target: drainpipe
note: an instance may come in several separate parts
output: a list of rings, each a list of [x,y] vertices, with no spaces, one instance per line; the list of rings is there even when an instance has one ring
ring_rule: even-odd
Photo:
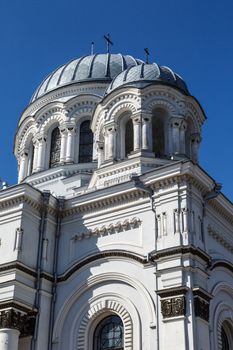
[[[151,209],[154,214],[155,220],[155,229],[156,241],[158,236],[157,231],[156,212],[156,211],[153,204],[153,192],[150,188],[145,186],[145,184],[141,181],[139,176],[136,174],[132,174],[131,176],[131,180],[134,181],[134,184],[136,188],[140,189],[145,192],[149,194],[151,205]],[[157,350],[159,350],[159,324],[158,313],[156,313],[157,315],[157,323],[156,327],[157,333]],[[158,299],[158,295],[156,292],[156,300],[157,310],[158,308],[159,301]],[[152,260],[149,252],[147,259],[149,263],[149,260],[155,264]],[[156,291],[158,290],[158,286],[157,277],[156,280]]]
[[[203,197],[202,212],[201,232],[201,236],[203,241],[204,247],[205,250],[206,248],[205,236],[204,227],[204,222],[206,215],[206,206],[209,201],[217,197],[220,193],[222,186],[220,183],[215,183],[214,188]]]
[[[41,278],[42,260],[43,240],[45,236],[46,228],[46,221],[47,217],[48,207],[50,196],[50,191],[43,191],[41,195],[41,210],[40,219],[39,234],[39,238],[37,256],[36,276],[35,287],[36,290],[34,302],[34,307],[37,311],[37,315],[36,317],[34,335],[32,339],[31,348],[33,350],[35,350],[38,333],[39,320],[40,314],[40,305],[41,299],[40,295],[41,287]]]
[[[48,349],[49,350],[53,349],[52,348],[53,329],[54,327],[55,308],[57,293],[56,295],[57,287],[57,272],[58,262],[59,244],[61,229],[61,218],[62,220],[61,214],[64,207],[64,198],[62,197],[58,197],[57,200],[57,221],[56,226],[55,243],[53,261],[53,277],[54,279],[52,289],[52,296],[50,313],[49,328]]]

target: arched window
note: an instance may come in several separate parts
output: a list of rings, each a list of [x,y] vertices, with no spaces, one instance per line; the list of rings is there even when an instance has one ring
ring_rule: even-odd
[[[28,159],[29,157],[28,164],[28,175],[30,176],[33,172],[34,155],[34,146],[32,142],[31,142],[29,150]]]
[[[50,167],[53,167],[59,164],[60,160],[61,141],[61,136],[60,131],[58,127],[57,127],[52,131],[51,135],[51,139],[50,156]]]
[[[112,315],[105,318],[100,322],[95,331],[94,336],[94,350],[123,350],[124,348],[124,330],[122,321],[120,317],[116,315]]]
[[[155,154],[156,157],[160,157],[164,156],[165,152],[165,142],[164,127],[164,123],[162,119],[155,116],[152,119],[152,145],[153,145],[152,149]]]
[[[82,122],[80,126],[80,130],[79,147],[79,163],[85,163],[92,162],[93,146],[93,134],[91,129],[90,128],[90,122],[91,121],[87,120],[83,122]]]
[[[228,338],[226,333],[223,327],[222,326],[221,333],[221,338],[222,346],[222,350],[230,350]]]
[[[133,141],[133,123],[131,117],[127,122],[125,126],[125,156],[127,156],[132,152],[134,148]]]

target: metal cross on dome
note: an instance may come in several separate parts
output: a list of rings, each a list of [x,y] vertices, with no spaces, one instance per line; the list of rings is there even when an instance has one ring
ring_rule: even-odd
[[[112,43],[109,32],[107,35],[104,35],[104,39],[106,40],[107,46],[107,53],[110,53],[110,45],[113,45],[113,41]]]
[[[146,62],[148,65],[149,61],[149,57],[148,56],[150,55],[149,50],[150,49],[146,48],[144,50],[146,54]]]

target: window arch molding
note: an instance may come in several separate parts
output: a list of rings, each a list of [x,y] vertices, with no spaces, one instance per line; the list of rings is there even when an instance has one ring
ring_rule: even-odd
[[[98,300],[91,304],[89,309],[85,313],[82,318],[79,328],[77,336],[77,348],[80,350],[93,350],[93,339],[96,328],[101,321],[105,318],[111,315],[116,315],[120,317],[122,321],[124,328],[124,350],[133,350],[133,327],[132,320],[128,311],[123,303],[117,298],[113,296],[102,298]]]
[[[212,320],[211,327],[213,331],[211,339],[212,345],[213,350],[222,350],[222,336],[221,338],[222,330],[223,326],[228,339],[230,346],[230,350],[233,350],[233,306],[232,308],[233,302],[233,291],[227,282],[223,282],[219,283],[210,291],[212,295],[214,295],[210,305],[211,306],[210,313],[210,320]]]
[[[221,312],[219,313],[217,325],[217,341],[216,345],[217,345],[216,349],[218,350],[222,350],[222,330],[223,328],[225,332],[229,343],[229,350],[233,350],[233,316],[232,318],[233,311],[231,307],[230,309],[230,306],[225,304],[221,304]]]

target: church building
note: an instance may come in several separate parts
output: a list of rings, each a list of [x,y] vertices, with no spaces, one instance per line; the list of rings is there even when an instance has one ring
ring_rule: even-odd
[[[233,350],[233,205],[221,192],[221,186],[199,166],[198,156],[203,124],[206,116],[199,102],[190,92],[184,80],[169,68],[155,63],[146,63],[129,55],[107,53],[88,55],[73,60],[55,70],[40,84],[19,120],[14,143],[14,153],[18,163],[18,184],[0,190],[0,350]]]

